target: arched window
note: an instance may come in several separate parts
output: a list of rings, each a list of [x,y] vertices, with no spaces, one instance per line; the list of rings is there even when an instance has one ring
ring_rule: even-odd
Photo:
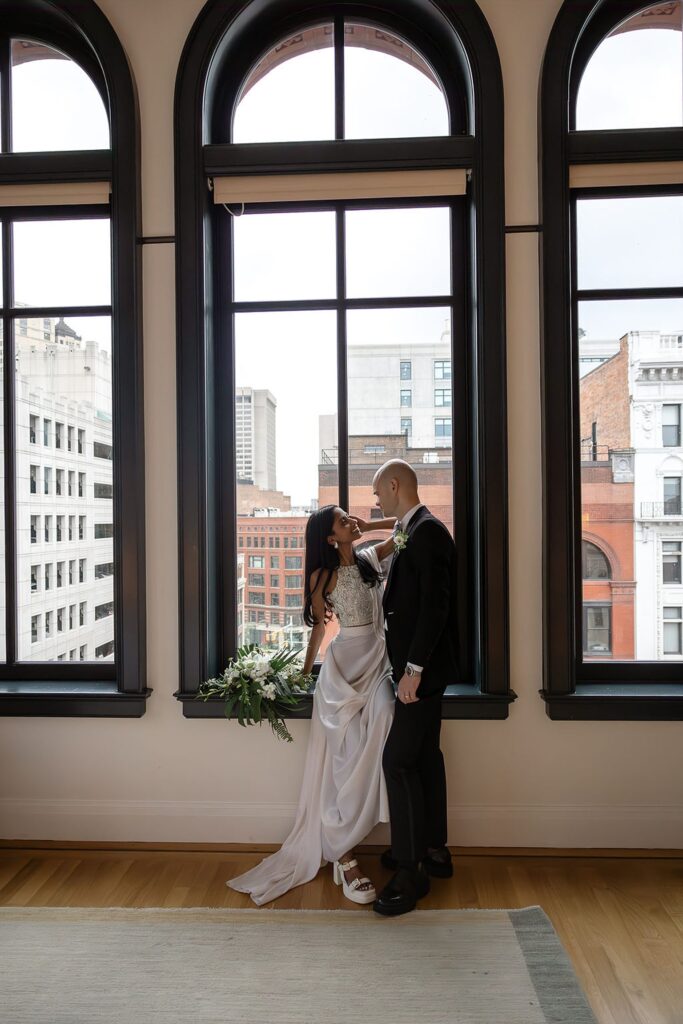
[[[659,468],[678,445],[683,372],[683,212],[682,3],[648,4],[605,0],[601,3],[565,2],[556,19],[545,56],[541,95],[542,148],[545,522],[544,539],[546,676],[544,693],[552,717],[680,717],[683,710],[683,665],[671,656],[670,602],[661,567],[663,538],[671,538],[681,513],[680,477]],[[587,545],[579,545],[584,528],[618,553],[621,576],[612,582],[614,622],[610,661],[600,664],[591,655],[590,616],[581,612],[587,564],[597,564]],[[612,629],[600,604],[601,629]],[[593,582],[590,601],[607,599],[596,594]]]
[[[608,559],[602,551],[594,544],[587,541],[583,541],[582,546],[583,570],[582,574],[584,580],[609,580],[611,577],[611,571]]]
[[[415,466],[423,500],[452,529],[460,554],[458,640],[463,670],[446,697],[446,714],[455,717],[505,717],[511,698],[508,675],[503,275],[502,94],[499,63],[490,33],[476,4],[407,2],[400,4],[330,4],[312,21],[310,9],[301,4],[207,4],[195,25],[181,62],[176,95],[178,319],[180,430],[182,701],[186,716],[221,715],[219,706],[193,700],[200,681],[223,665],[241,642],[273,647],[307,642],[302,616],[304,526],[312,508],[332,501],[369,520],[373,516],[372,478],[376,468],[393,455]]]
[[[139,177],[136,101],[126,58],[111,27],[94,2],[6,3],[0,0],[0,191],[2,372],[0,445],[2,517],[0,527],[0,713],[139,716],[144,710],[146,690],[144,652],[144,530],[141,363],[137,234]]]

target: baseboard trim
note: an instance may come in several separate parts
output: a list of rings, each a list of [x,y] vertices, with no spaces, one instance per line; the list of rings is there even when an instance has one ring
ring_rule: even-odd
[[[278,849],[278,844],[203,843],[114,842],[0,839],[0,851],[40,850],[46,852],[131,852],[150,853],[233,854],[269,853]],[[683,849],[655,849],[551,847],[476,847],[448,846],[455,857],[581,858],[638,859],[683,859]],[[386,846],[365,844],[357,847],[359,853],[378,857]]]
[[[296,811],[295,804],[252,803],[202,800],[26,799],[7,797],[0,799],[0,837],[11,845],[21,842],[58,843],[65,849],[67,843],[94,844],[93,848],[108,849],[239,850],[268,851],[278,847],[288,833]],[[579,850],[677,851],[683,849],[683,808],[679,805],[587,805],[554,803],[549,804],[456,804],[449,807],[449,838],[455,850],[539,851],[578,849]],[[386,844],[389,834],[388,825],[380,825],[365,839],[367,848]]]

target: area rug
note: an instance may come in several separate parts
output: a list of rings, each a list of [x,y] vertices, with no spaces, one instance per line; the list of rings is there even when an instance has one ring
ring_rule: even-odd
[[[540,1024],[596,1024],[560,940],[542,909],[417,911],[395,919],[380,918],[371,911],[290,911],[286,910],[0,908],[0,1018],[12,1024],[262,1024]]]

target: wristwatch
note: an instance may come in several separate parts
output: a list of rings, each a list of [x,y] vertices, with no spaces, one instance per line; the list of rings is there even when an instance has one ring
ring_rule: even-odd
[[[421,675],[422,671],[422,668],[411,663],[407,663],[405,673],[409,677],[413,677]]]

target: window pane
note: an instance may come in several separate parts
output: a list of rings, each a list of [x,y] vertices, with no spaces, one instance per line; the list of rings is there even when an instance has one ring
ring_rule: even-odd
[[[336,451],[337,372],[336,315],[332,310],[284,313],[246,313],[235,316],[235,365],[236,369],[235,438],[238,518],[237,613],[238,644],[253,642],[273,650],[285,643],[304,647],[310,630],[303,625],[303,590],[301,576],[294,590],[287,585],[289,577],[279,576],[276,585],[262,573],[251,571],[264,566],[266,556],[275,557],[274,552],[303,558],[306,523],[311,511],[319,504],[338,501]]]
[[[55,331],[57,320],[50,321],[49,341],[16,335],[16,474],[18,651],[19,660],[54,661],[76,644],[87,644],[88,652],[114,643],[114,615],[95,621],[94,608],[114,602],[113,575],[96,578],[93,565],[114,563],[112,538],[95,540],[92,524],[96,518],[113,521],[113,499],[95,501],[94,490],[98,485],[112,487],[112,463],[93,459],[93,439],[112,445],[111,327],[109,318],[67,318],[60,333]],[[62,425],[63,446],[44,444],[44,434],[39,431],[37,445],[30,442],[31,415]],[[45,492],[44,481],[47,470],[57,480],[82,479],[83,486],[68,493],[68,484]],[[31,619],[49,615],[44,622],[57,621],[56,632],[39,631],[35,641],[31,643]],[[84,431],[85,445],[81,454],[75,445],[68,451],[68,427]],[[60,607],[84,602],[84,627],[76,616],[60,614]],[[31,589],[31,566],[37,566],[38,592]],[[31,488],[31,465],[36,466],[37,484],[35,494]]]
[[[683,125],[683,90],[681,37],[682,15],[680,2],[653,5],[637,13],[613,30],[593,53],[582,78],[577,99],[576,126],[579,130],[601,129],[618,129],[678,126]]]
[[[352,211],[346,214],[347,257],[346,261],[347,293],[349,297],[371,297],[445,295],[450,294],[450,212],[448,208],[401,209]]]
[[[89,220],[18,221],[13,224],[15,306],[109,305],[111,298],[110,224],[106,218]],[[29,334],[37,341],[50,331],[56,339],[57,320],[43,325],[42,319],[28,320]]]
[[[232,141],[237,143],[324,140],[334,139],[335,134],[333,25],[326,24],[307,29],[281,41],[261,59],[245,81],[234,115]]]
[[[683,399],[683,378],[679,372],[683,359],[683,300],[651,301],[630,300],[615,302],[584,302],[579,304],[579,354],[581,518],[584,549],[583,602],[610,603],[612,619],[609,657],[620,661],[658,661],[667,653],[660,619],[665,591],[670,601],[672,584],[680,582],[680,551],[665,547],[681,537],[683,458],[668,446],[662,430],[667,406],[677,407]],[[583,646],[586,660],[598,653],[584,631]],[[609,567],[608,575],[601,569],[598,548]]]
[[[579,288],[665,287],[683,285],[683,196],[582,200],[577,202],[577,252]]]
[[[403,458],[417,471],[421,498],[453,532],[451,422],[434,405],[433,368],[435,359],[451,359],[450,312],[445,308],[407,309],[351,310],[348,315],[348,353],[349,459],[350,511],[368,520],[375,503],[370,486],[372,470],[391,458]],[[401,386],[401,362],[411,362],[412,380],[412,402],[410,419],[403,416],[400,398]]]
[[[4,661],[6,657],[6,591],[5,568],[5,515],[0,513],[0,661]],[[4,455],[4,383],[3,377],[4,357],[0,362],[0,511],[5,509],[4,476],[5,472]],[[0,350],[3,342],[3,325],[0,320]]]
[[[345,138],[382,138],[447,135],[449,131],[448,111],[444,95],[433,71],[419,53],[404,40],[376,26],[345,23]]]
[[[236,301],[334,298],[336,291],[335,216],[330,212],[312,213],[285,213],[248,215],[234,219],[234,293]]]
[[[107,114],[99,92],[87,74],[66,55],[41,43],[24,40],[12,40],[12,147],[15,152],[96,149],[109,148],[110,140]]]

